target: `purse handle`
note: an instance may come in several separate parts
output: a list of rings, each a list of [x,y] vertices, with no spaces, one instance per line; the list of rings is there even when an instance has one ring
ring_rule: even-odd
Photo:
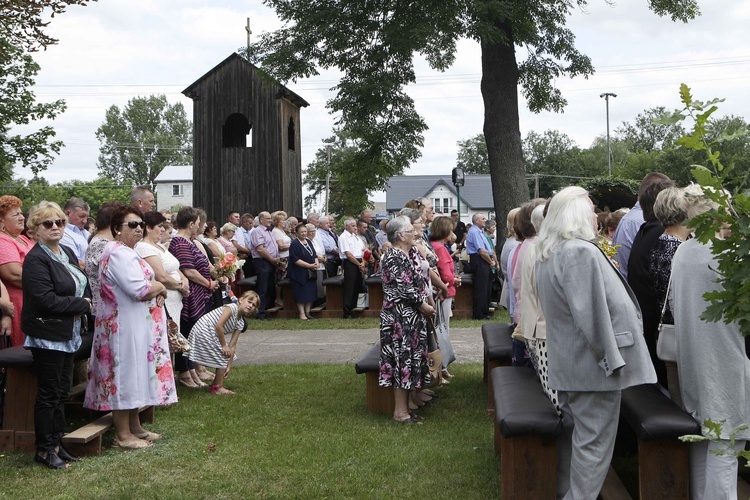
[[[671,288],[672,278],[672,273],[670,270],[670,275],[662,309],[661,313],[658,327],[658,331],[661,331],[663,324],[663,319],[666,309],[667,304],[669,299],[669,293]]]

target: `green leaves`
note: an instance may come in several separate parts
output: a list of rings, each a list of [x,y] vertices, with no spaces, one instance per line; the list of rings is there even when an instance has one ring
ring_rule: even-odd
[[[702,152],[708,165],[691,165],[691,173],[703,189],[704,196],[712,201],[719,208],[690,219],[689,225],[695,228],[696,237],[704,244],[710,244],[715,260],[720,288],[704,295],[709,304],[700,318],[713,322],[737,323],[743,335],[750,335],[750,200],[743,188],[747,177],[732,177],[733,165],[726,167],[721,163],[722,156],[717,146],[731,150],[737,142],[746,147],[748,140],[748,130],[743,121],[733,118],[711,121],[711,117],[718,109],[718,105],[724,99],[715,99],[705,102],[694,99],[687,85],[680,85],[680,97],[684,107],[671,115],[671,119],[678,117],[693,119],[692,130],[676,142],[683,147]]]
[[[181,103],[170,105],[164,95],[153,95],[146,97],[136,97],[130,100],[121,111],[118,106],[112,106],[105,112],[105,122],[96,130],[96,136],[101,145],[98,167],[100,176],[110,179],[117,183],[129,186],[144,185],[153,188],[155,178],[166,165],[192,165],[192,126]]]

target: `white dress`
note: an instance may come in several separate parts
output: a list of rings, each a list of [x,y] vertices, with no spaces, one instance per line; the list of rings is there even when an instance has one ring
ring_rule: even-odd
[[[224,326],[225,339],[228,346],[231,336],[235,330],[245,331],[247,324],[244,318],[238,317],[238,303],[232,303],[213,310],[201,317],[193,327],[188,337],[191,347],[189,356],[190,360],[211,368],[226,368],[229,360],[222,355],[222,348],[215,328],[223,312],[225,307],[231,308],[232,314]]]
[[[135,249],[139,256],[144,259],[154,256],[159,256],[164,272],[172,278],[179,282],[182,278],[179,272],[179,262],[169,251],[157,249],[156,247],[146,242],[141,241],[136,244]],[[181,311],[183,306],[183,296],[178,290],[168,290],[165,305],[169,315],[173,320],[179,324]]]

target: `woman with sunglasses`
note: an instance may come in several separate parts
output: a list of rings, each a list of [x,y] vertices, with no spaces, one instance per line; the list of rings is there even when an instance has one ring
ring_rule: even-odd
[[[90,291],[86,276],[78,266],[78,260],[71,250],[59,244],[66,225],[65,214],[56,203],[42,201],[30,210],[28,225],[38,238],[38,244],[31,248],[24,261],[23,272],[24,307],[22,314],[22,326],[26,336],[23,346],[31,350],[34,362],[33,367],[37,377],[37,394],[34,410],[35,440],[36,450],[35,461],[52,469],[62,469],[70,467],[68,463],[79,460],[64,449],[61,442],[66,426],[64,408],[71,382],[74,355],[82,343],[81,334],[91,307]]]
[[[151,268],[133,249],[142,238],[145,225],[140,210],[133,206],[125,206],[114,210],[109,227],[115,240],[107,245],[100,259],[99,276],[102,297],[98,307],[92,351],[89,381],[83,407],[101,411],[112,411],[115,433],[112,447],[120,450],[149,448],[161,435],[142,428],[139,417],[139,408],[143,406],[172,404],[177,401],[176,392],[166,330],[166,318],[163,307],[167,292],[163,284],[157,281]]]

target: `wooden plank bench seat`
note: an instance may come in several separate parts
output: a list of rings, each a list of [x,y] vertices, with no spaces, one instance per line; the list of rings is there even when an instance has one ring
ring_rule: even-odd
[[[512,339],[513,325],[504,323],[486,323],[482,325],[482,336],[484,347],[484,355],[483,380],[488,384],[487,401],[489,414],[494,414],[494,406],[492,381],[488,374],[495,368],[501,366],[510,366],[512,354]]]
[[[80,456],[97,456],[101,454],[102,448],[102,439],[104,434],[113,427],[113,416],[111,412],[106,414],[94,421],[79,428],[63,437],[63,442],[66,448],[75,455]],[[154,406],[144,406],[139,409],[139,414],[141,423],[152,423],[154,419]]]
[[[355,370],[357,374],[365,374],[366,382],[366,408],[368,412],[387,414],[392,414],[395,406],[393,387],[382,387],[378,386],[379,371],[380,341],[377,341],[362,357],[355,365]]]
[[[495,409],[494,441],[496,454],[500,455],[501,477],[501,498],[516,499],[552,499],[556,497],[557,439],[563,431],[563,423],[552,403],[545,394],[533,370],[525,367],[502,366],[494,368],[490,373],[492,384]]]
[[[680,436],[690,434],[701,434],[700,425],[686,412],[679,407],[654,384],[646,384],[623,389],[620,415],[636,433],[638,440],[638,462],[639,498],[680,499],[689,498],[689,444],[678,441]]]

